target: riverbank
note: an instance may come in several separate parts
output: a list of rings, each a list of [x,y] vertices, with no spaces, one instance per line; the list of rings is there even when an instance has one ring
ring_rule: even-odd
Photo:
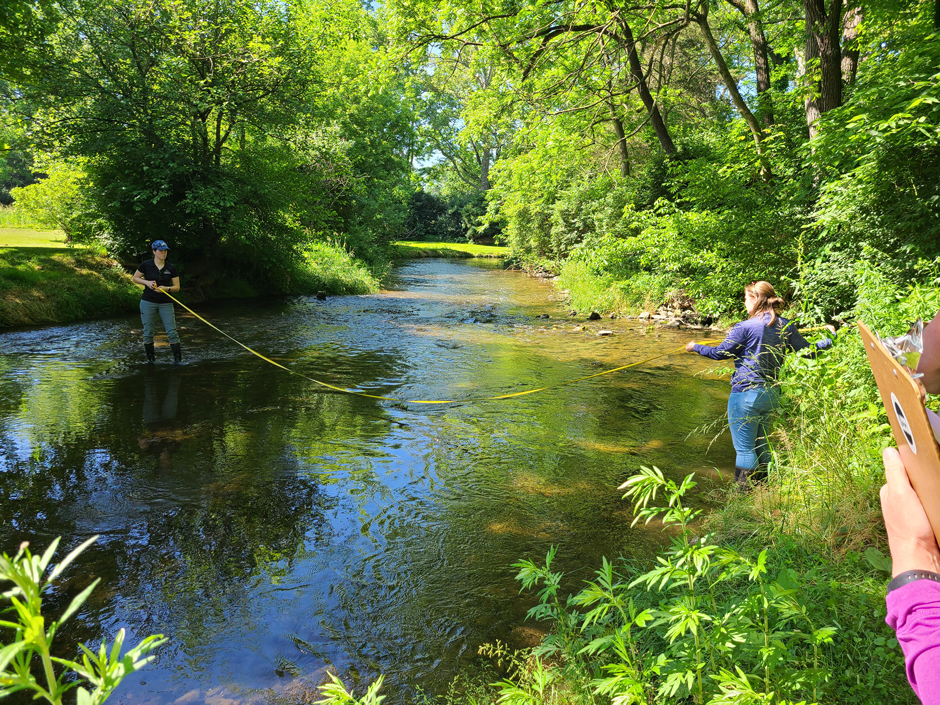
[[[67,245],[62,231],[2,227],[0,231],[0,327],[65,323],[133,312],[138,306],[139,288],[131,282],[131,275],[99,248]],[[253,285],[248,278],[238,278],[213,287],[211,297],[185,284],[185,266],[181,267],[184,286],[180,298],[187,303],[221,299],[251,298],[264,295],[362,294],[378,291],[380,281],[368,267],[341,248],[324,243],[313,243],[304,253],[304,262],[278,273],[277,279],[264,288]],[[505,255],[505,248],[464,243],[396,242],[390,248],[391,259],[424,258],[498,258]]]
[[[0,228],[0,328],[5,327],[66,323],[134,312],[138,307],[140,288],[132,282],[132,274],[99,248],[82,246],[67,247],[62,231]],[[304,262],[279,272],[278,280],[263,289],[253,285],[247,278],[237,278],[214,287],[212,299],[230,299],[283,294],[295,295],[324,293],[330,295],[370,293],[378,290],[379,282],[365,265],[340,248],[324,243],[314,243],[304,252]],[[186,303],[194,303],[211,298],[197,288],[186,288],[184,265],[182,269],[183,289],[179,298]]]

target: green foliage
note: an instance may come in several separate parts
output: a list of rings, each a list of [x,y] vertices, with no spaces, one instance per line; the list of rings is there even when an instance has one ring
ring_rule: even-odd
[[[385,677],[381,676],[369,686],[362,698],[356,698],[345,686],[339,678],[330,673],[328,673],[331,682],[320,687],[321,698],[315,701],[316,705],[380,705],[386,696],[378,694]]]
[[[0,228],[20,228],[37,229],[41,227],[35,220],[21,209],[11,206],[0,206]]]
[[[25,541],[13,557],[4,553],[0,559],[0,583],[13,583],[12,587],[6,586],[1,596],[11,604],[5,612],[14,614],[12,621],[0,620],[0,628],[13,631],[12,640],[0,649],[0,698],[23,690],[54,705],[61,705],[64,695],[74,688],[78,705],[101,705],[126,676],[150,663],[154,657],[148,654],[166,641],[162,636],[149,636],[122,655],[124,629],[118,632],[110,649],[103,640],[97,653],[81,644],[82,657],[80,662],[51,656],[52,642],[57,631],[85,602],[100,580],[95,580],[74,598],[59,618],[46,625],[48,618],[42,611],[42,597],[73,560],[99,537],[95,536],[78,546],[50,571],[46,573],[59,542],[56,538],[41,556],[31,554]],[[41,676],[37,677],[31,668],[35,659],[39,661]],[[75,680],[68,681],[73,675],[83,679],[93,688],[88,689]],[[56,666],[64,666],[56,676]]]
[[[1,84],[7,121],[27,127],[33,143],[62,158],[77,157],[87,177],[77,180],[67,163],[53,162],[42,185],[18,193],[38,218],[84,238],[96,237],[119,259],[132,261],[147,252],[147,243],[158,236],[172,242],[176,261],[194,263],[189,276],[212,288],[219,269],[234,260],[249,262],[263,289],[285,269],[302,266],[306,246],[313,241],[340,241],[346,249],[382,268],[386,243],[400,231],[409,156],[405,154],[412,121],[407,82],[380,48],[384,41],[362,7],[354,3],[224,1],[195,3],[162,0],[155,5],[130,0],[76,1],[59,23],[39,56],[26,52],[19,58],[37,62],[26,84]]]
[[[863,603],[836,607],[841,593],[853,590],[826,576],[825,567],[805,556],[798,561],[799,545],[782,545],[776,555],[763,548],[752,554],[718,542],[708,534],[692,537],[701,511],[686,504],[695,485],[692,475],[677,483],[655,468],[644,468],[625,483],[626,496],[634,502],[636,521],[659,522],[673,535],[670,547],[657,555],[655,567],[643,573],[629,564],[604,560],[594,579],[577,594],[564,598],[560,588],[564,576],[552,570],[555,549],[550,550],[543,567],[526,560],[518,564],[523,587],[538,588],[539,604],[529,612],[531,617],[556,619],[556,635],[535,653],[553,653],[568,661],[587,660],[597,674],[590,683],[592,693],[620,703],[664,703],[693,701],[703,703],[765,703],[804,700],[851,702],[861,688],[848,688],[840,663],[841,633],[847,630],[852,644],[867,638],[884,645],[890,640],[875,618],[845,624],[871,608]],[[903,674],[895,641],[876,656]],[[866,667],[859,661],[853,662],[853,677]],[[802,575],[792,567],[801,563],[808,568]],[[886,697],[892,686],[881,684]]]
[[[35,181],[33,170],[32,157],[28,149],[28,143],[22,134],[3,125],[0,118],[0,208],[10,206],[13,202],[13,197],[10,192],[12,189],[29,185]]]
[[[94,234],[95,223],[89,221],[90,209],[84,199],[88,192],[84,172],[77,164],[66,162],[54,162],[47,168],[45,177],[32,185],[12,189],[11,194],[17,203],[16,208],[34,223],[40,226],[62,230],[66,235],[68,240],[89,240]]]

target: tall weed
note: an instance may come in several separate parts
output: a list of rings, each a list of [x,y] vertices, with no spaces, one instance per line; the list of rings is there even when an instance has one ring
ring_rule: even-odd
[[[622,705],[656,703],[785,703],[797,700],[833,701],[832,685],[837,678],[831,653],[839,630],[832,620],[835,614],[825,603],[814,599],[804,577],[764,550],[749,555],[706,535],[696,538],[693,531],[701,512],[685,504],[695,485],[692,474],[677,484],[655,468],[644,468],[624,485],[635,506],[636,521],[659,521],[674,533],[670,546],[657,557],[655,567],[644,572],[627,563],[604,560],[594,579],[578,593],[563,599],[559,592],[562,576],[551,568],[556,549],[549,550],[544,566],[525,560],[517,564],[522,587],[538,590],[539,603],[529,616],[556,620],[556,634],[535,651],[538,667],[544,670],[547,663],[566,664],[579,660],[596,673],[580,696],[585,702],[600,697]],[[517,693],[519,682],[503,691]]]

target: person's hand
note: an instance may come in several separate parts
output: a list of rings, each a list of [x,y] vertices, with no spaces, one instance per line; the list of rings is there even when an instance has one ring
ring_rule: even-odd
[[[837,336],[837,331],[834,325],[830,324],[826,324],[825,327],[833,336]]]
[[[892,561],[892,577],[909,570],[925,570],[940,573],[940,552],[930,524],[921,502],[911,484],[897,448],[886,448],[883,452],[886,481],[880,492],[881,503]]]
[[[695,341],[691,341],[685,346],[685,350],[688,352],[694,352]]]
[[[156,281],[147,281],[148,284],[152,290],[157,290],[158,286]]]

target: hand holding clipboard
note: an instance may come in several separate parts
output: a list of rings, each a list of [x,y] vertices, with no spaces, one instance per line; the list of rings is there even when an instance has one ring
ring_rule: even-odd
[[[893,574],[918,568],[940,573],[940,550],[936,547],[940,536],[940,450],[924,404],[921,388],[907,369],[891,355],[878,337],[864,323],[859,323],[859,329],[879,391],[886,409],[898,450],[887,449],[884,456],[887,483],[882,489],[882,503],[892,554]],[[940,341],[934,341],[934,337],[940,337],[940,313],[924,333],[924,352],[917,366],[918,373],[925,368],[924,378],[933,391],[940,391],[934,386],[940,378]],[[934,541],[923,535],[922,512],[932,529]],[[910,565],[917,554],[930,565]]]

